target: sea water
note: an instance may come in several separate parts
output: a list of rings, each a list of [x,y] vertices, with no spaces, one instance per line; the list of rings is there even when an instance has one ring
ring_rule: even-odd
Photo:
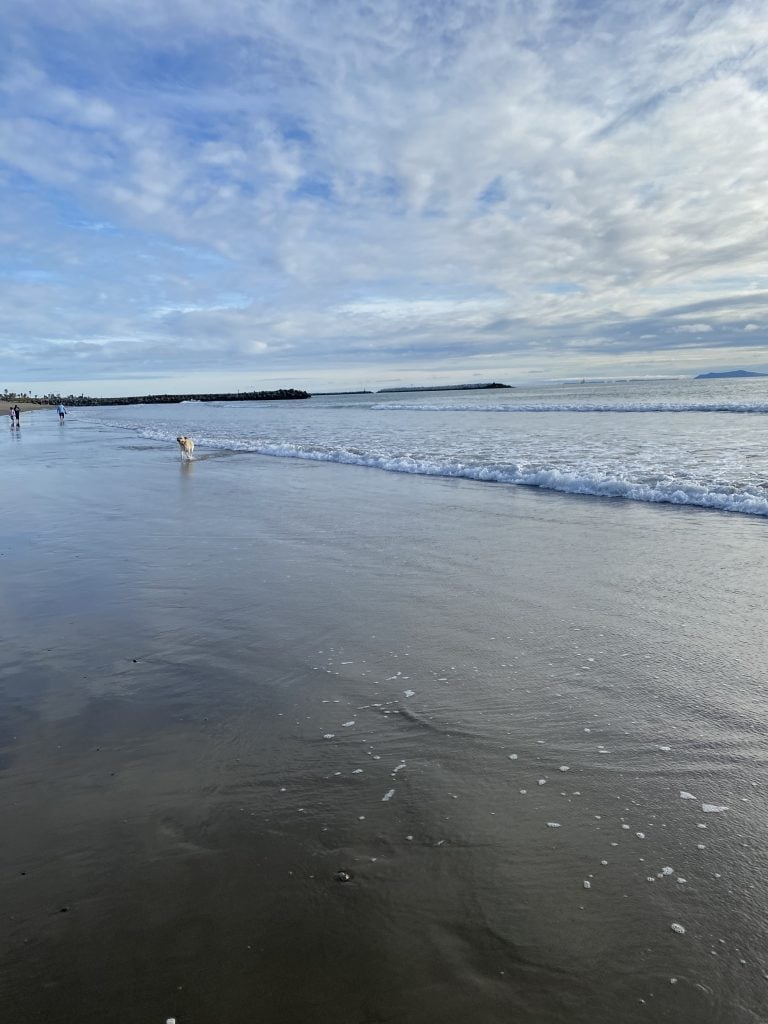
[[[76,409],[75,417],[101,427],[126,429],[146,439],[172,443],[180,432],[194,438],[197,452],[238,452],[350,464],[392,472],[460,478],[509,486],[526,486],[604,498],[705,507],[729,512],[768,516],[768,377],[745,380],[679,380],[555,385],[509,389],[316,396],[308,400],[268,402],[221,402]]]

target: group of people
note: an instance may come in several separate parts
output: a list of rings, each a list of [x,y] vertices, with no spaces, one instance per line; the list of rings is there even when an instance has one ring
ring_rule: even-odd
[[[19,427],[20,423],[20,409],[17,403],[16,405],[9,407],[8,412],[11,427]],[[59,403],[56,409],[61,423],[64,422],[67,411],[63,404]]]

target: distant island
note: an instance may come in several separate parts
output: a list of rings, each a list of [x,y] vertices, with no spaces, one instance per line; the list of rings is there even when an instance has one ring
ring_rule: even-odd
[[[514,386],[498,383],[488,383],[434,386],[408,386],[384,388],[378,389],[377,393],[422,392],[443,391],[458,390],[456,391],[490,389],[510,389]]]
[[[768,374],[761,373],[745,370],[732,370],[734,371],[712,372],[699,374],[693,379],[715,379],[738,378],[753,378],[768,377]]]
[[[245,401],[259,401],[305,399],[312,397],[308,392],[295,389],[280,389],[275,391],[256,391],[232,393],[193,394],[175,395],[168,394],[109,398],[95,398],[82,395],[57,396],[48,395],[40,399],[35,397],[28,400],[36,404],[54,405],[60,402],[70,407],[83,406],[102,406],[148,404],[178,404],[184,402]]]

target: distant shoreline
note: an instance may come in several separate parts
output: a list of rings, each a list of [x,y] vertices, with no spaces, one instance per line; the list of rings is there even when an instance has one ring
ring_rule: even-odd
[[[94,398],[86,396],[68,396],[49,401],[43,400],[25,404],[28,409],[45,407],[54,408],[59,404],[69,407],[131,405],[146,404],[180,404],[184,402],[243,401],[260,401],[293,400],[311,398],[311,393],[291,388],[274,391],[255,391],[231,393],[190,394],[176,395],[168,394],[105,398]],[[20,401],[18,406],[23,407]],[[4,409],[7,413],[7,404]]]
[[[378,389],[377,394],[392,393],[417,392],[456,391],[503,389],[513,389],[512,385],[497,383],[490,383],[459,385],[425,386],[409,386]]]
[[[729,371],[711,372],[698,374],[694,379],[699,380],[724,379],[734,379],[741,380],[746,379],[763,378],[768,377],[768,374],[765,374],[753,371],[739,370]]]

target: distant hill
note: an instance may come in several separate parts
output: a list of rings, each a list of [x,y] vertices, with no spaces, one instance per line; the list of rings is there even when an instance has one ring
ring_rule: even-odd
[[[491,389],[509,389],[514,387],[510,385],[492,382],[494,383],[485,383],[458,385],[428,386],[407,386],[384,388],[379,389],[377,393],[423,392],[440,391],[455,391]]]
[[[761,373],[745,370],[733,370],[735,371],[712,372],[699,374],[693,379],[712,379],[735,378],[749,378],[768,377],[768,374]]]

